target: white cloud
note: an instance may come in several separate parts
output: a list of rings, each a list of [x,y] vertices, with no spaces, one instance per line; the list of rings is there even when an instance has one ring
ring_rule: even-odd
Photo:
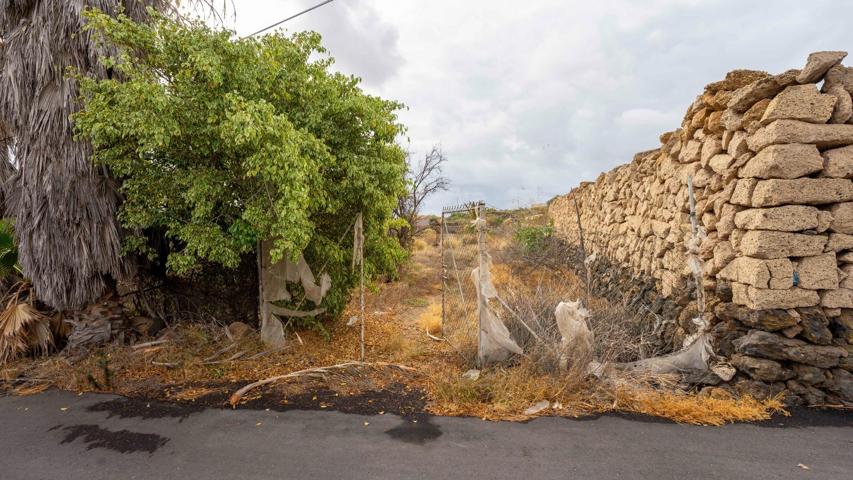
[[[450,160],[446,172],[453,182],[453,190],[432,200],[427,208],[435,212],[442,205],[480,198],[501,208],[548,198],[631,159],[634,152],[656,147],[659,133],[678,128],[683,113],[704,85],[739,67],[777,72],[802,66],[809,51],[845,48],[853,44],[853,29],[848,29],[853,3],[830,1],[651,0],[640,2],[627,0],[567,1],[468,0],[464,1],[338,0],[286,24],[289,30],[314,29],[321,33],[340,70],[363,77],[367,91],[406,103],[410,108],[400,115],[409,128],[410,150],[421,156],[434,144],[440,144]],[[236,0],[238,32],[245,34],[305,8],[317,1]]]

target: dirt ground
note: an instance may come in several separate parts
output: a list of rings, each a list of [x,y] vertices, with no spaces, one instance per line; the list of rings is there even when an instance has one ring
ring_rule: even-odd
[[[329,339],[314,331],[290,331],[287,345],[282,351],[267,352],[255,331],[233,341],[227,337],[224,325],[179,324],[148,340],[132,345],[109,345],[73,365],[60,356],[21,360],[0,369],[0,383],[8,393],[26,395],[53,388],[75,391],[107,391],[135,399],[173,402],[188,408],[211,407],[269,409],[326,409],[357,413],[391,413],[409,416],[425,413],[472,416],[488,419],[524,420],[539,415],[581,416],[615,411],[652,415],[689,423],[708,424],[767,419],[774,413],[784,413],[777,398],[760,402],[749,397],[735,398],[723,392],[700,395],[675,389],[617,384],[608,386],[591,379],[568,379],[542,373],[523,361],[484,369],[475,381],[462,377],[473,366],[457,345],[439,338],[441,303],[440,256],[431,231],[417,240],[411,259],[398,281],[371,285],[366,294],[366,364],[352,363],[359,357],[359,327],[349,320],[359,313],[358,299],[356,295],[341,318],[326,325]],[[301,375],[250,390],[234,403],[232,394],[250,382],[301,371]],[[513,280],[496,265],[495,283],[499,289]],[[547,399],[549,407],[532,414],[526,408]],[[578,296],[582,295],[582,282],[573,277]],[[561,272],[564,279],[572,273]],[[437,335],[426,334],[432,328]]]

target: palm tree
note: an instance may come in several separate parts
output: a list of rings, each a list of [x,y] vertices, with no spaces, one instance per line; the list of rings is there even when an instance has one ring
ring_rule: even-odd
[[[122,12],[136,21],[145,21],[148,16],[147,8],[174,12],[177,1],[161,0],[0,0],[0,134],[0,162],[6,215],[14,218],[19,252],[19,262],[25,276],[31,279],[37,298],[58,310],[78,309],[102,296],[115,281],[126,274],[127,267],[121,256],[121,233],[116,216],[118,200],[116,186],[107,171],[94,168],[90,162],[91,148],[88,143],[75,140],[70,115],[78,109],[76,81],[67,75],[68,68],[102,77],[109,74],[97,60],[110,51],[96,43],[92,35],[83,30],[83,10],[92,7],[113,15]]]

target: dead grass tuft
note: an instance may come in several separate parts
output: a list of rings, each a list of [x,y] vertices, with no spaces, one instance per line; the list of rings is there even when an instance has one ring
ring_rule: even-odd
[[[428,333],[434,335],[440,335],[442,327],[441,310],[441,304],[430,304],[420,315],[418,318],[419,325]]]
[[[698,425],[717,426],[729,423],[769,420],[773,414],[789,415],[783,406],[780,396],[761,401],[747,395],[739,398],[706,396],[686,393],[680,391],[646,389],[634,389],[618,394],[617,410],[627,411],[666,418],[679,422]]]
[[[414,241],[412,246],[414,251],[418,252],[425,251],[431,247],[422,237],[415,237]]]

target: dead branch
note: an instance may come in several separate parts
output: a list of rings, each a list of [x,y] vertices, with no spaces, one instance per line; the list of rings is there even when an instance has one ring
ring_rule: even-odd
[[[169,368],[177,368],[181,366],[181,362],[163,362],[151,361],[152,365],[159,366],[163,366]]]
[[[337,370],[353,367],[377,367],[394,368],[405,371],[412,372],[418,371],[416,369],[408,366],[383,362],[375,362],[371,363],[361,362],[347,362],[323,367],[318,367],[301,370],[282,375],[275,376],[246,385],[235,392],[230,396],[229,402],[233,409],[246,393],[255,388],[277,382],[283,380],[307,376],[323,376]]]
[[[279,316],[295,318],[301,318],[315,316],[319,315],[325,312],[327,310],[324,308],[319,308],[309,311],[299,311],[285,308],[274,305],[270,305],[270,311],[274,314]]]
[[[236,360],[243,356],[247,352],[243,351],[239,351],[227,359],[215,361],[207,361],[203,362],[203,365],[210,365],[226,363],[232,361]]]
[[[203,362],[207,362],[212,361],[221,355],[237,347],[238,345],[237,343],[233,343],[219,350],[212,355],[208,357],[203,359]]]
[[[170,342],[170,339],[162,339],[154,341],[153,341],[137,344],[130,347],[135,350],[137,349],[159,345],[165,343]]]
[[[444,338],[438,337],[433,335],[427,331],[426,334],[429,338],[435,341],[442,342],[447,341],[446,338]]]

